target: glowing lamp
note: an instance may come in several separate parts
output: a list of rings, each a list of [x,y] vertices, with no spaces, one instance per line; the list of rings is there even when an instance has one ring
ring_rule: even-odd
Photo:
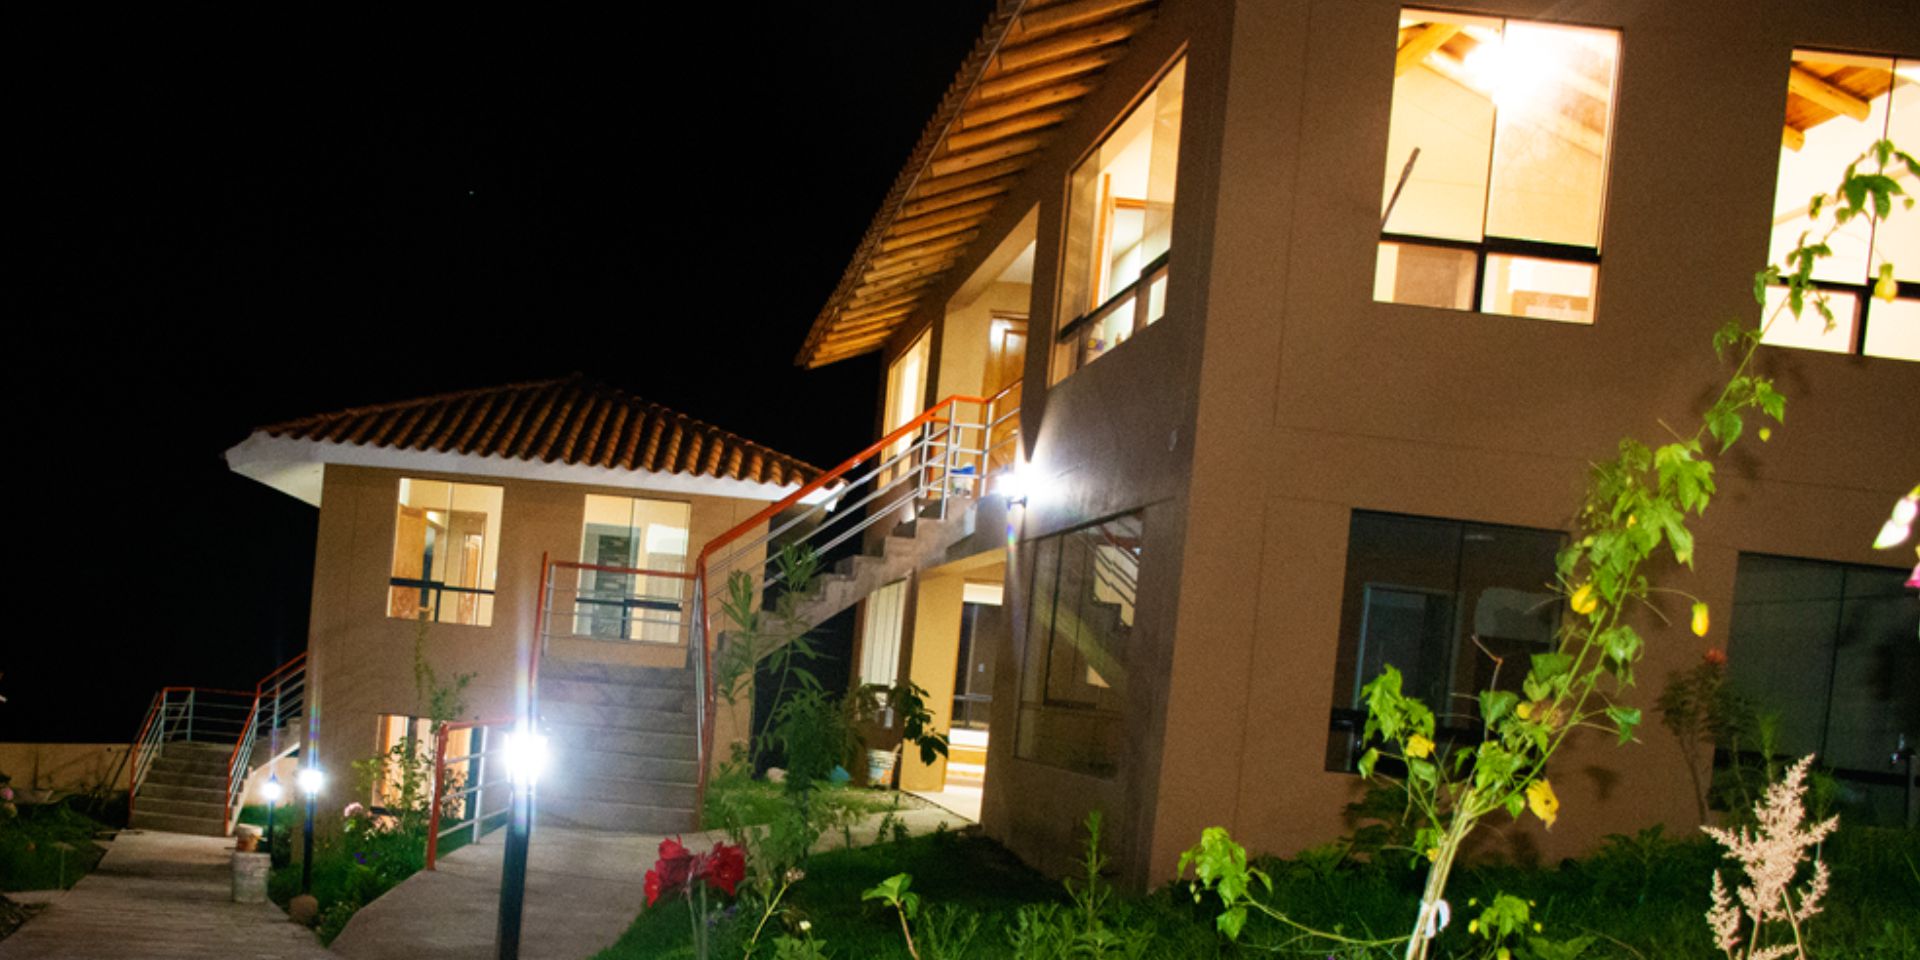
[[[515,731],[507,735],[503,753],[510,778],[517,784],[525,786],[534,785],[544,771],[549,753],[547,736],[525,731]]]
[[[325,781],[324,775],[317,767],[303,767],[299,771],[295,780],[300,791],[310,798],[314,797],[323,789]]]
[[[270,805],[277,804],[282,798],[284,791],[282,784],[277,780],[277,775],[273,775],[261,788],[261,797]]]

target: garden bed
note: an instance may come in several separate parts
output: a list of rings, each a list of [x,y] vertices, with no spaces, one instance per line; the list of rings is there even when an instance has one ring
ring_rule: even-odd
[[[0,819],[0,891],[19,891],[69,888],[96,866],[105,853],[105,848],[94,841],[108,826],[61,803],[31,805],[19,804],[17,816]]]
[[[1530,900],[1541,929],[1519,938],[1513,957],[1642,960],[1720,957],[1704,919],[1713,869],[1727,867],[1706,837],[1673,838],[1653,829],[1631,837],[1616,836],[1593,856],[1547,868],[1495,864],[1463,866],[1451,891],[1455,921],[1441,934],[1439,957],[1491,957],[1484,941],[1469,933],[1467,920],[1498,891]],[[1021,907],[1035,904],[1071,908],[1064,887],[1029,870],[992,841],[973,835],[940,834],[813,856],[773,925],[793,932],[804,919],[829,958],[908,958],[896,914],[861,894],[894,874],[909,873],[923,909],[952,914],[963,926],[977,919],[978,928],[962,953],[944,953],[946,960],[1027,960],[1056,954],[1016,951],[1009,936]],[[1813,956],[1881,960],[1920,958],[1920,832],[1853,827],[1833,836],[1823,852],[1834,878],[1824,911],[1808,924]],[[1394,936],[1410,927],[1422,877],[1400,853],[1366,864],[1330,846],[1292,860],[1263,863],[1276,882],[1269,901],[1305,924],[1358,939]],[[1273,957],[1397,957],[1392,949],[1365,950],[1297,940],[1288,932],[1252,919],[1236,944],[1216,932],[1217,902],[1209,894],[1196,903],[1185,884],[1174,884],[1146,897],[1116,898],[1101,910],[1105,921],[1123,942],[1143,942],[1146,958]],[[626,934],[596,960],[693,958],[687,900],[673,897],[640,914]],[[718,915],[711,957],[738,957],[761,911],[749,903]],[[774,956],[766,944],[755,956]],[[921,943],[923,960],[935,954]]]

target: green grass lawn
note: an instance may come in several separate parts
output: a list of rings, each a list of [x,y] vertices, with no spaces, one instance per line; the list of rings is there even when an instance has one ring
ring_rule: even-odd
[[[107,826],[60,803],[35,805],[18,805],[19,816],[0,820],[0,891],[40,890],[70,887],[95,866],[106,851],[93,838]]]
[[[1449,890],[1454,920],[1440,938],[1438,956],[1464,960],[1489,955],[1485,941],[1468,932],[1468,923],[1498,891],[1529,899],[1543,938],[1561,942],[1589,937],[1577,960],[1713,960],[1718,957],[1704,919],[1713,869],[1728,869],[1706,837],[1646,835],[1616,839],[1596,855],[1548,868],[1493,864],[1465,867]],[[814,856],[787,900],[792,909],[775,926],[807,919],[832,958],[907,958],[896,917],[860,893],[896,873],[909,873],[926,907],[978,917],[979,928],[960,960],[1027,960],[1015,952],[1007,935],[1022,904],[1067,904],[1062,886],[1029,870],[989,839],[945,834]],[[1920,960],[1920,832],[1856,827],[1836,834],[1823,853],[1834,875],[1824,911],[1807,925],[1814,957],[1868,960]],[[1397,855],[1370,865],[1332,855],[1311,855],[1295,860],[1263,863],[1276,882],[1271,901],[1299,921],[1359,938],[1399,936],[1410,926],[1422,876]],[[1395,951],[1342,953],[1325,943],[1280,949],[1290,935],[1275,924],[1253,919],[1237,945],[1215,933],[1213,898],[1196,905],[1184,884],[1175,884],[1146,897],[1116,898],[1104,917],[1125,939],[1147,941],[1147,958],[1297,957],[1315,960],[1395,956]],[[689,914],[684,899],[675,898],[642,912],[624,936],[596,960],[691,959]],[[759,911],[749,905],[724,914],[715,928],[712,957],[738,957]],[[1523,937],[1513,945],[1516,960],[1537,957]],[[922,960],[936,960],[923,942]]]
[[[783,785],[761,780],[749,780],[735,776],[715,779],[709,786],[705,799],[702,824],[704,829],[725,829],[731,820],[739,826],[768,824],[794,803]],[[823,785],[816,788],[816,802],[840,807],[861,814],[877,814],[901,808],[902,804],[914,803],[898,792],[845,785]]]

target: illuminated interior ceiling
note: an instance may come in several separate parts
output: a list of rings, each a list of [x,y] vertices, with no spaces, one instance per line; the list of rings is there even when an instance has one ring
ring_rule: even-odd
[[[1395,67],[1396,76],[1423,67],[1503,107],[1523,104],[1544,108],[1515,111],[1520,121],[1532,124],[1596,157],[1604,153],[1614,58],[1606,51],[1572,45],[1576,55],[1563,56],[1570,48],[1557,45],[1552,55],[1534,55],[1513,37],[1503,43],[1495,20],[1486,24],[1427,21],[1411,16],[1402,18]]]
[[[1002,0],[925,130],[828,301],[812,325],[796,362],[814,368],[881,349],[980,238],[978,233],[1022,173],[1051,141],[1053,131],[1074,113],[1081,100],[1097,89],[1107,67],[1124,57],[1128,40],[1151,23],[1158,0]]]

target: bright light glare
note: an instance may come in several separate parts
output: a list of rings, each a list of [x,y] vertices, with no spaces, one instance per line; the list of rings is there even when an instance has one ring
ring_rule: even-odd
[[[269,805],[276,804],[282,798],[284,791],[276,776],[269,779],[261,788],[261,796]]]
[[[309,797],[315,796],[324,788],[325,776],[317,767],[302,767],[297,774],[296,782],[300,790]]]
[[[548,738],[541,734],[516,731],[508,734],[504,748],[504,757],[510,777],[520,785],[533,785],[544,771],[549,755]]]

